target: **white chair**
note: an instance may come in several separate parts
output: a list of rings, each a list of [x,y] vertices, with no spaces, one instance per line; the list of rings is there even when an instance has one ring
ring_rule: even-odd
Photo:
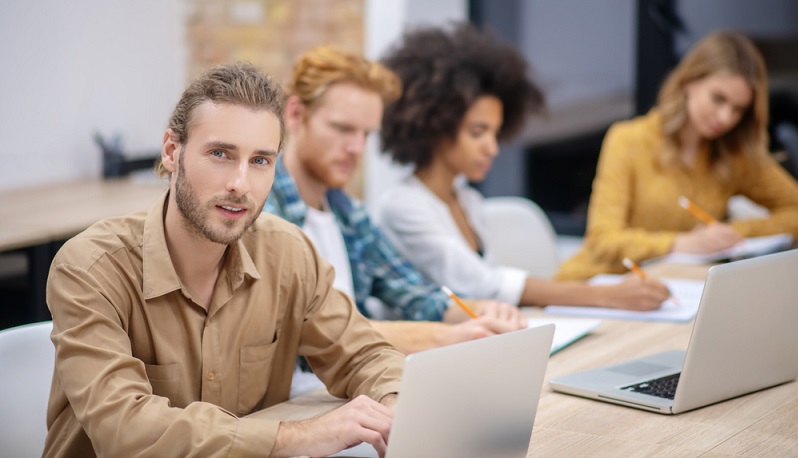
[[[490,247],[495,264],[520,268],[525,270],[532,276],[540,278],[552,278],[559,265],[557,238],[556,233],[548,218],[540,207],[531,200],[520,197],[493,197],[485,199],[484,206],[487,223],[486,245]]]
[[[0,379],[0,412],[2,416],[0,423],[0,442],[2,450],[0,454],[10,457],[40,457],[44,448],[46,433],[46,412],[52,379],[54,360],[54,349],[49,337],[53,323],[49,321],[16,327],[0,331],[0,367],[4,373]]]
[[[775,136],[783,145],[785,156],[786,154],[784,165],[787,171],[795,177],[798,178],[798,125],[790,122],[782,122],[775,127]]]
[[[767,218],[769,215],[769,210],[755,203],[744,196],[740,195],[734,195],[729,199],[727,207],[728,216],[730,221],[759,218]]]

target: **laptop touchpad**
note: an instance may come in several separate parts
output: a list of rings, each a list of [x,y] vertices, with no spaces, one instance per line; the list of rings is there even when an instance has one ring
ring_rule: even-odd
[[[620,373],[633,376],[642,376],[648,374],[654,373],[669,369],[669,367],[661,365],[637,361],[610,367],[609,370]]]

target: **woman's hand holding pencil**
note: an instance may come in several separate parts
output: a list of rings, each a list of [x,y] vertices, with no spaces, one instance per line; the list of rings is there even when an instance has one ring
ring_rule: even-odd
[[[622,261],[623,265],[628,269],[636,275],[643,281],[649,280],[648,274],[639,266],[629,258],[625,257]],[[678,305],[681,303],[678,298],[668,291],[670,295],[669,300]]]
[[[743,240],[743,238],[732,226],[718,221],[707,212],[682,195],[679,200],[679,205],[684,208],[705,224],[696,226],[693,230],[678,234],[671,251],[683,253],[703,253],[727,249]]]

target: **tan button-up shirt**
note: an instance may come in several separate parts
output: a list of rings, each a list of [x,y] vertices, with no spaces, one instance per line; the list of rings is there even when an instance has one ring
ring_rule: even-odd
[[[296,356],[304,355],[333,395],[352,398],[363,393],[376,400],[397,391],[403,356],[374,331],[345,295],[332,288],[334,273],[296,226],[265,213],[228,251],[207,310],[195,302],[178,277],[167,250],[163,221],[165,196],[149,211],[101,221],[66,243],[52,263],[47,289],[47,301],[55,322],[52,337],[56,351],[55,369],[47,416],[48,433],[44,455],[77,457],[188,456],[268,456],[273,446],[279,422],[242,416],[288,399]]]

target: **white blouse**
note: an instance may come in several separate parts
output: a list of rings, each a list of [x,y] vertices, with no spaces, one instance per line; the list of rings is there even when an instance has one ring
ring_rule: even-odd
[[[395,188],[387,192],[378,207],[378,219],[385,234],[401,253],[432,281],[446,286],[465,297],[481,299],[492,299],[518,305],[528,274],[521,269],[492,265],[489,247],[485,243],[486,224],[483,209],[483,196],[465,183],[455,185],[455,192],[471,226],[481,241],[484,256],[473,251],[459,229],[446,204],[434,194],[415,176],[410,176]]]

